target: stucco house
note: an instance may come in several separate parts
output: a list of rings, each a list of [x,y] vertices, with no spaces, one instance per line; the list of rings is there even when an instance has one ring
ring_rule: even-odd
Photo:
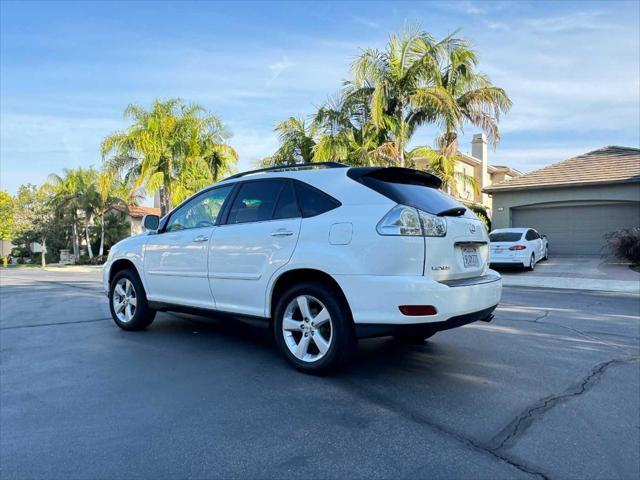
[[[123,207],[117,206],[112,209],[120,213],[124,213],[130,226],[130,235],[137,235],[143,231],[142,222],[143,217],[148,214],[160,215],[160,208],[138,206],[136,205],[129,205],[125,210]]]
[[[466,204],[478,204],[484,206],[490,218],[492,214],[492,198],[487,194],[483,192],[484,189],[496,183],[511,179],[521,175],[521,172],[506,166],[490,165],[488,157],[488,148],[487,139],[484,134],[474,134],[471,144],[472,148],[470,154],[459,152],[455,169],[468,175],[474,177],[479,189],[475,193],[470,184],[464,183],[457,181],[456,186],[459,199]],[[418,159],[416,162],[416,167],[422,169],[426,168],[426,160]]]
[[[484,192],[493,197],[492,228],[517,227],[531,227],[548,236],[550,252],[556,254],[576,254],[599,255],[604,244],[603,235],[621,228],[640,227],[640,149],[617,146],[607,146],[484,188]]]

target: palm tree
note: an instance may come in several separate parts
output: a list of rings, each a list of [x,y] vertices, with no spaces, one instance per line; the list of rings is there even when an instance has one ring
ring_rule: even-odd
[[[435,122],[457,126],[460,114],[457,105],[449,93],[440,82],[440,68],[442,60],[446,54],[459,40],[450,36],[438,42],[429,34],[415,30],[408,30],[399,36],[392,35],[384,51],[369,49],[365,50],[352,65],[352,81],[346,84],[357,94],[365,96],[368,100],[372,123],[380,131],[386,132],[386,153],[394,156],[393,160],[402,167],[406,165],[406,147],[416,129],[423,124]]]
[[[55,206],[56,214],[62,216],[67,216],[70,220],[72,232],[72,248],[75,262],[79,259],[79,236],[78,227],[79,219],[78,212],[81,208],[78,200],[79,180],[76,170],[63,169],[63,175],[53,174],[49,175],[48,182],[53,193],[53,203]]]
[[[172,205],[178,203],[201,187],[217,181],[219,176],[229,171],[238,158],[237,153],[226,143],[229,136],[218,117],[208,114],[199,105],[187,105],[179,99],[170,99],[166,101],[155,100],[149,111],[138,105],[130,104],[125,110],[125,117],[132,119],[132,125],[124,131],[113,133],[102,141],[101,152],[109,170],[125,173],[125,180],[131,180],[133,189],[143,188],[150,194],[159,191],[163,216],[169,211]]]
[[[103,257],[104,253],[105,237],[105,215],[112,209],[117,206],[121,206],[125,208],[132,203],[137,204],[138,198],[131,195],[138,192],[131,189],[130,185],[128,184],[112,171],[104,169],[99,175],[96,182],[96,194],[93,207],[95,214],[100,219],[100,243],[98,257]]]
[[[99,175],[94,168],[84,169],[80,167],[72,170],[64,169],[64,175],[51,174],[48,179],[54,193],[54,202],[58,207],[59,214],[70,216],[72,227],[72,239],[74,255],[77,261],[79,257],[80,238],[79,234],[80,224],[79,211],[84,215],[84,222],[83,229],[89,258],[93,259],[89,228],[92,222],[98,195],[96,183]]]
[[[321,161],[337,160],[354,166],[367,166],[387,163],[382,147],[385,141],[384,133],[378,130],[372,122],[370,112],[365,98],[353,91],[346,90],[330,100],[318,110],[313,120],[318,137],[317,143],[314,148],[314,161]]]
[[[425,159],[427,163],[426,170],[442,179],[442,189],[452,195],[460,197],[460,192],[458,190],[458,184],[467,184],[473,189],[474,193],[478,193],[479,189],[476,179],[462,171],[456,170],[457,158],[457,152],[452,155],[448,155],[439,150],[435,150],[429,147],[419,146],[407,152],[407,159],[414,164],[416,159]]]
[[[279,136],[280,146],[273,155],[262,160],[262,165],[266,167],[270,166],[289,165],[301,163],[308,163],[313,161],[314,157],[313,151],[315,146],[314,135],[314,127],[313,123],[310,125],[302,118],[291,117],[277,124],[274,130]]]
[[[454,123],[442,117],[443,133],[437,140],[439,150],[446,155],[451,155],[457,153],[457,146],[458,130],[462,129],[465,124],[470,124],[482,130],[494,146],[500,141],[500,134],[498,126],[500,115],[508,112],[512,103],[505,91],[501,88],[494,86],[486,75],[476,70],[478,61],[476,53],[470,49],[467,41],[459,39],[447,46],[446,61],[440,72],[439,82],[453,99],[459,115]]]

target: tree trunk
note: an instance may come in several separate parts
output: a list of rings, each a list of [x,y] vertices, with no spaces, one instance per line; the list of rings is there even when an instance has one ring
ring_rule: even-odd
[[[46,267],[46,237],[43,237],[41,240],[42,249],[41,256],[41,267],[44,268]]]
[[[84,228],[85,232],[85,242],[86,240],[88,254],[90,259],[93,259],[93,254],[90,239],[89,231],[89,227],[88,222],[89,224],[89,220],[88,218]]]
[[[99,257],[102,257],[104,253],[104,248],[105,230],[104,219],[104,215],[102,212],[100,216],[101,218],[101,237],[99,251]]]
[[[72,223],[72,245],[74,257],[74,263],[77,263],[79,259],[79,243],[78,238],[77,225],[75,219],[74,219]]]
[[[161,212],[161,217],[165,216],[170,210],[171,208],[169,194],[168,190],[165,185],[160,189],[159,194],[160,194]]]

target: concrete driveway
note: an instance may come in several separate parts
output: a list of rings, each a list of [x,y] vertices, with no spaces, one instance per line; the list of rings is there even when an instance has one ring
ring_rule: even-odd
[[[552,256],[548,260],[537,263],[535,270],[531,272],[521,269],[500,269],[505,285],[514,286],[558,288],[574,289],[596,291],[611,291],[633,293],[640,293],[640,273],[631,270],[627,264],[597,256]]]
[[[95,273],[42,272],[35,269],[0,271],[0,475],[1,479],[59,478],[464,478],[637,479],[639,469],[640,433],[639,378],[640,297],[626,294],[506,287],[495,320],[440,333],[422,345],[407,346],[392,339],[362,341],[353,365],[340,375],[324,378],[307,376],[290,369],[279,357],[267,331],[234,322],[161,313],[147,332],[125,333],[113,325]]]

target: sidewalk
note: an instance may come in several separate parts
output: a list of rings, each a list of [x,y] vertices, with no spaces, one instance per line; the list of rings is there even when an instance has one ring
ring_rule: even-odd
[[[605,291],[632,293],[640,294],[640,274],[631,270],[627,264],[617,263],[613,260],[605,260],[596,256],[557,256],[537,264],[534,272],[515,270],[501,270],[504,286],[522,286],[546,288]]]

